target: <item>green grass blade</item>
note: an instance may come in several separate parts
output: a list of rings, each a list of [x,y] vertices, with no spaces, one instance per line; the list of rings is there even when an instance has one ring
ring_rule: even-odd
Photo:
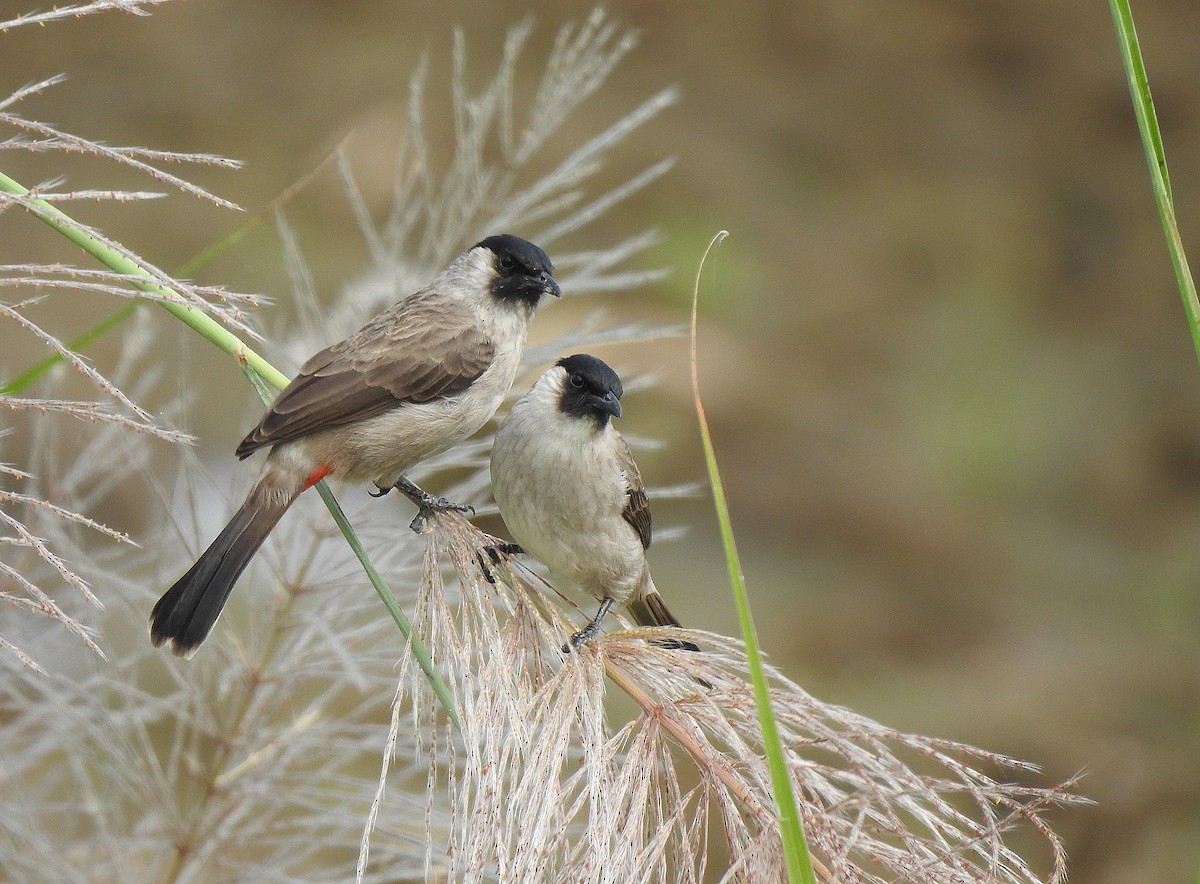
[[[720,478],[708,425],[700,396],[697,363],[698,291],[703,264],[712,248],[729,234],[722,230],[711,241],[700,262],[693,294],[691,321],[691,365],[694,405],[698,416],[703,448],[731,584],[741,626],[771,778],[789,881],[815,884],[815,878],[783,748],[776,724],[756,633],[722,483]]]
[[[1155,113],[1147,76],[1128,0],[1110,0],[1110,7],[1145,154],[1147,159],[1154,195],[1197,357],[1200,361],[1200,304],[1177,225],[1163,144]]]
[[[224,351],[234,356],[261,396],[268,402],[273,398],[267,385],[283,389],[290,379],[204,312],[187,305],[178,293],[153,281],[148,272],[136,263],[80,230],[67,215],[47,201],[34,199],[31,213],[114,271],[129,276],[144,277],[146,282],[136,281],[132,283],[138,289],[166,299],[154,301]],[[318,489],[322,497],[393,617],[413,647],[413,652],[452,721],[459,727],[459,719],[448,691],[433,666],[427,650],[415,635],[394,597],[378,575],[332,494],[326,486]],[[23,196],[29,195],[29,190],[0,172],[0,190]]]

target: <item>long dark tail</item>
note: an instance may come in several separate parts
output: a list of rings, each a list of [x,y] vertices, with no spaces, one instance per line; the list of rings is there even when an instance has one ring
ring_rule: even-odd
[[[661,626],[682,627],[680,621],[670,612],[662,596],[656,590],[652,589],[639,598],[629,602],[627,606],[637,623],[644,626]],[[660,640],[654,643],[661,647],[699,652],[699,646],[689,640]]]
[[[166,643],[172,652],[181,656],[190,656],[209,634],[224,607],[235,582],[287,508],[290,501],[278,506],[258,506],[252,509],[248,500],[194,564],[157,602],[150,615],[150,637],[154,647]]]

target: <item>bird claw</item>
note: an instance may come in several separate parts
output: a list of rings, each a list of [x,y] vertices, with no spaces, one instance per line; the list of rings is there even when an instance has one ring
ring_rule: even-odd
[[[561,649],[563,653],[570,653],[579,649],[594,639],[600,633],[599,624],[593,622],[572,634],[568,642],[563,645]]]
[[[475,512],[474,506],[458,504],[443,497],[435,497],[427,494],[421,500],[417,501],[418,512],[410,524],[410,529],[419,534],[423,532],[427,518],[431,513],[449,511],[457,512],[466,516],[473,516]]]
[[[610,597],[606,596],[602,601],[598,612],[594,618],[585,626],[571,636],[569,643],[570,647],[565,644],[562,648],[563,653],[570,653],[572,648],[577,651],[585,644],[596,638],[600,631],[601,622],[614,604],[614,600]]]
[[[430,513],[440,511],[452,511],[472,517],[476,512],[473,506],[458,504],[446,498],[429,494],[407,479],[402,477],[393,487],[398,490],[411,500],[418,508],[418,513],[410,524],[410,528],[416,533],[422,533],[427,518]]]

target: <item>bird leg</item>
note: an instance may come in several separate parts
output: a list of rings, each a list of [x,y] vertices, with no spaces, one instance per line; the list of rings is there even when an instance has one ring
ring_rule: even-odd
[[[425,519],[430,512],[442,510],[448,510],[467,515],[474,515],[475,511],[473,507],[468,505],[460,505],[445,498],[431,495],[403,476],[393,486],[411,500],[418,508],[418,512],[409,527],[416,533],[420,533],[424,526]],[[380,488],[381,494],[372,496],[380,496],[387,492]]]
[[[570,641],[570,647],[577,650],[583,645],[595,638],[600,633],[600,624],[615,602],[611,597],[605,596],[602,600],[597,614],[586,626],[572,635]]]

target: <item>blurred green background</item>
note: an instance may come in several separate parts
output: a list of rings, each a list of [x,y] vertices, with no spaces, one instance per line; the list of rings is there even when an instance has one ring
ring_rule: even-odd
[[[1164,247],[1106,4],[1092,2],[620,2],[605,7],[643,40],[586,109],[589,135],[665,85],[679,84],[683,101],[623,145],[600,178],[613,184],[666,155],[679,157],[672,173],[569,244],[575,250],[655,226],[663,238],[647,261],[674,268],[663,284],[553,308],[539,317],[534,339],[545,340],[602,303],[616,320],[684,321],[697,258],[716,229],[731,230],[704,283],[701,377],[764,648],[779,667],[811,692],[903,729],[966,741],[1042,764],[1050,781],[1085,772],[1081,790],[1098,804],[1052,815],[1067,840],[1073,882],[1194,881],[1200,856],[1200,376]],[[588,12],[583,2],[445,3],[194,0],[140,18],[114,15],[0,34],[0,93],[63,70],[72,81],[24,104],[24,114],[108,143],[221,153],[247,162],[243,173],[205,170],[190,176],[253,211],[312,169],[342,138],[376,208],[384,207],[411,73],[424,52],[431,60],[427,118],[440,128],[452,25],[465,29],[473,84],[491,74],[507,26],[532,13],[538,26],[522,60],[522,83],[532,86],[557,27]],[[1200,4],[1159,0],[1133,4],[1164,135],[1185,243],[1199,256]],[[662,485],[703,478],[683,340],[597,350],[622,370],[659,372],[659,387],[626,398],[625,433],[663,438],[668,447],[639,455],[647,482]],[[689,527],[686,536],[651,550],[658,584],[684,622],[726,633],[737,630],[709,500],[660,501],[655,522]],[[76,213],[164,268],[173,268],[227,232],[239,219],[184,196],[132,208],[79,207]],[[334,175],[324,172],[287,208],[323,294],[358,275],[366,255]],[[189,429],[215,452],[230,452],[246,428],[221,422],[229,393],[253,401],[231,365],[198,342],[184,347],[178,391],[206,378]],[[198,280],[277,297],[262,323],[271,328],[291,291],[270,224],[199,273]],[[89,160],[5,153],[6,171],[30,184],[68,170],[72,187],[146,186]],[[11,211],[0,218],[0,261],[63,259],[62,243]],[[141,540],[153,535],[153,514],[117,500],[107,520]],[[81,302],[64,333],[82,330],[113,307]],[[3,359],[8,369],[42,355],[29,341],[13,341]],[[91,351],[102,367],[115,359],[116,339]]]

